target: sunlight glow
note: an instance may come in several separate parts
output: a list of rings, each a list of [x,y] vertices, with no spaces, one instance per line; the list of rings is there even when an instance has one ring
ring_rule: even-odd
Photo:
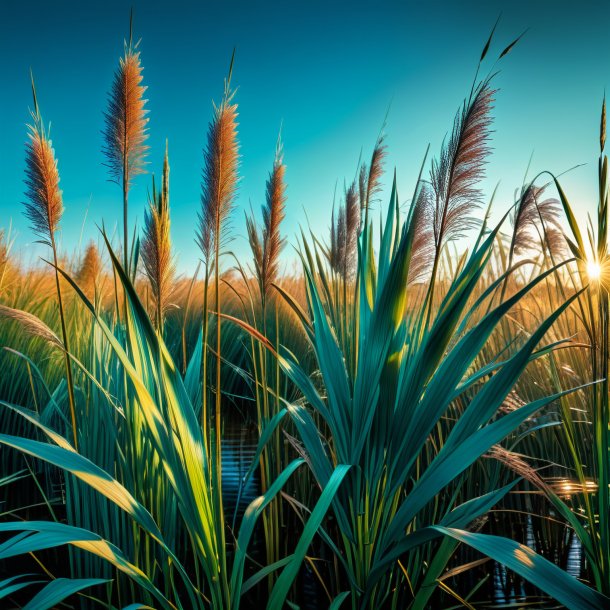
[[[598,261],[592,260],[587,263],[587,272],[588,276],[591,281],[596,281],[600,279],[601,273],[601,267]]]

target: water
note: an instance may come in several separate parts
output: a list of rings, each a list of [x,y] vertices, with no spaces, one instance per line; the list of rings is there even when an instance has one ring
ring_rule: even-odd
[[[256,453],[258,438],[258,432],[255,424],[244,425],[240,419],[226,421],[222,443],[223,477],[223,496],[225,503],[227,520],[238,524],[240,519],[250,502],[260,494],[260,479],[257,468],[245,484],[244,479]],[[561,607],[551,599],[541,596],[534,588],[500,564],[494,562],[491,571],[493,582],[486,596],[488,604],[481,607],[510,609],[523,607],[524,603],[535,608],[548,610]],[[569,537],[567,559],[561,567],[574,577],[580,577],[583,559],[582,548],[576,536],[566,530]],[[319,584],[309,568],[305,565],[302,583],[303,589],[304,607],[315,608],[319,600],[320,592]],[[537,551],[533,524],[531,517],[527,517],[527,521],[524,525],[525,533],[525,543],[531,548]],[[261,539],[254,537],[252,550],[255,554],[261,545]],[[559,549],[551,549],[551,553],[556,552],[559,557]],[[484,599],[478,598],[484,603]]]

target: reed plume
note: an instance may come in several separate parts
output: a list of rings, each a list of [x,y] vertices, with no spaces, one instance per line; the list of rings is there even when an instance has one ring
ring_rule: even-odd
[[[155,303],[156,326],[160,332],[163,327],[163,319],[167,309],[172,287],[175,268],[171,250],[170,227],[169,194],[169,170],[167,141],[163,167],[161,192],[157,193],[153,176],[152,194],[149,203],[149,209],[146,214],[145,219],[144,238],[141,248],[142,258],[146,274],[150,283]]]
[[[54,248],[55,233],[58,228],[63,211],[63,205],[62,192],[59,186],[60,179],[57,162],[51,141],[48,137],[42,121],[38,107],[35,90],[33,85],[34,105],[36,110],[32,113],[33,123],[28,128],[28,141],[26,147],[26,192],[25,213],[31,224],[31,229],[36,233],[39,242]]]
[[[430,177],[434,201],[432,222],[434,243],[434,254],[430,284],[426,298],[427,302],[427,324],[430,320],[433,304],[436,275],[443,247],[449,242],[462,237],[470,229],[476,226],[477,222],[472,213],[482,206],[482,192],[477,184],[483,178],[485,165],[489,150],[490,129],[492,120],[491,113],[495,91],[490,88],[489,79],[485,79],[473,88],[470,95],[456,115],[451,135],[448,141],[443,144],[439,159],[432,162]]]
[[[142,67],[138,47],[139,43],[133,44],[130,22],[130,41],[124,43],[124,54],[119,61],[119,66],[115,73],[109,97],[108,108],[104,115],[105,119],[105,128],[104,133],[105,145],[103,151],[106,157],[111,179],[122,186],[123,198],[123,232],[124,266],[129,273],[128,197],[131,183],[135,176],[144,172],[146,155],[149,147],[145,144],[148,136],[147,129],[148,118],[145,107],[146,101],[143,96],[147,88],[142,85]]]
[[[542,246],[546,248],[552,258],[559,257],[565,253],[566,242],[559,221],[561,206],[558,200],[554,198],[542,199],[546,186],[539,187],[533,184],[529,184],[521,189],[515,214],[512,219],[513,229],[507,263],[507,271],[512,268],[515,255],[521,255]],[[508,274],[502,285],[500,300],[504,299],[508,286]]]
[[[286,188],[284,179],[285,171],[281,141],[278,139],[273,166],[266,183],[266,201],[262,207],[263,225],[261,234],[255,221],[251,215],[246,217],[246,224],[250,246],[253,254],[254,266],[264,311],[266,302],[271,293],[270,288],[276,280],[279,273],[279,257],[286,241],[280,234],[280,226],[285,216]]]
[[[364,212],[364,223],[368,222],[368,214],[372,199],[381,190],[381,178],[383,174],[385,159],[387,155],[387,147],[385,143],[385,135],[382,133],[377,140],[372,154],[370,163],[368,167],[364,164],[360,167],[359,182],[359,194],[361,211]]]
[[[34,81],[32,75],[32,89],[34,108],[32,114],[32,124],[28,125],[28,140],[26,146],[26,192],[25,213],[31,224],[32,229],[37,235],[40,242],[48,245],[52,250],[57,299],[61,325],[67,381],[69,405],[75,448],[78,448],[74,390],[68,339],[58,269],[58,256],[55,236],[63,211],[62,191],[59,187],[60,179],[57,161],[48,132],[45,128],[39,109]]]
[[[214,115],[208,129],[207,144],[204,153],[204,164],[202,180],[201,209],[198,216],[198,224],[197,241],[203,256],[204,265],[208,266],[217,263],[216,258],[223,244],[223,229],[234,203],[237,189],[239,157],[237,135],[237,105],[231,103],[234,95],[230,88],[230,83],[228,78],[223,99],[220,105],[214,105]]]
[[[434,256],[434,240],[432,220],[433,216],[433,208],[430,188],[428,184],[422,182],[416,201],[412,221],[415,226],[414,237],[407,281],[408,285],[421,282],[427,279],[432,268]]]
[[[101,258],[97,246],[92,240],[87,246],[79,271],[78,269],[77,277],[79,284],[87,296],[91,297],[95,297],[96,287],[102,267]]]
[[[359,198],[355,180],[346,190],[343,203],[340,207],[335,221],[334,210],[331,220],[331,240],[329,252],[329,261],[332,269],[338,273],[344,280],[348,280],[354,275],[357,253],[358,236],[360,227],[360,211]]]
[[[20,326],[21,330],[27,335],[33,338],[40,338],[54,347],[58,347],[63,350],[64,346],[55,333],[38,317],[28,312],[6,306],[0,304],[0,319],[3,320],[17,322]]]
[[[432,161],[431,180],[435,201],[433,223],[435,246],[437,259],[445,243],[463,237],[467,230],[476,226],[476,221],[471,214],[482,205],[482,192],[477,185],[484,175],[484,169],[489,150],[490,129],[492,120],[491,113],[495,91],[490,88],[489,81],[485,80],[476,87],[455,118],[453,130],[448,142],[443,146],[439,160]]]
[[[272,283],[276,281],[279,271],[279,257],[285,244],[280,232],[280,226],[285,216],[286,191],[285,176],[285,166],[283,162],[282,142],[278,139],[273,167],[266,184],[266,203],[263,209],[263,268],[262,283],[263,293],[267,296]]]
[[[531,184],[522,189],[517,208],[513,219],[513,232],[511,247],[517,255],[538,247],[545,234],[557,230],[561,231],[560,221],[561,203],[555,198],[543,198],[546,186],[539,187]],[[555,237],[551,236],[555,242]]]

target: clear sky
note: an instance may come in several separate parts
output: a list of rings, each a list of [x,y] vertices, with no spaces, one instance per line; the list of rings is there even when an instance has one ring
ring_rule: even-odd
[[[485,188],[489,194],[499,180],[497,215],[508,207],[533,152],[532,175],[545,168],[558,173],[582,163],[588,164],[566,175],[564,184],[581,218],[594,209],[600,101],[610,78],[610,2],[515,0],[417,2],[308,0],[299,2],[117,1],[0,1],[0,227],[11,225],[17,237],[14,251],[27,263],[35,262],[43,250],[31,243],[32,236],[22,212],[25,127],[31,102],[29,68],[33,68],[43,118],[52,123],[51,135],[59,162],[65,206],[61,239],[63,251],[71,253],[91,238],[97,238],[96,223],[114,227],[121,217],[121,189],[109,181],[102,153],[103,115],[112,78],[128,29],[130,6],[134,7],[134,36],[140,38],[150,121],[150,171],[160,174],[165,137],[169,139],[173,236],[181,271],[192,271],[199,256],[193,239],[199,202],[202,152],[213,99],[219,99],[233,46],[237,48],[234,76],[240,113],[241,181],[233,225],[236,238],[232,246],[243,261],[247,255],[243,217],[250,204],[259,211],[279,129],[282,122],[288,187],[287,219],[283,228],[291,241],[307,216],[315,232],[327,235],[334,190],[353,178],[361,152],[368,159],[388,107],[389,170],[396,166],[401,200],[409,198],[427,144],[435,155],[471,82],[483,44],[497,16],[502,15],[489,57],[493,58],[527,27],[529,32],[500,65],[493,146]],[[137,178],[130,202],[131,220],[142,222],[150,176]]]

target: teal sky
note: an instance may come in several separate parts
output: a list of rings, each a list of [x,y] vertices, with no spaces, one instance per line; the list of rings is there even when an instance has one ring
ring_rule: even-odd
[[[240,114],[241,182],[233,222],[236,237],[231,246],[243,262],[248,255],[243,218],[251,203],[258,215],[281,123],[287,168],[288,198],[285,231],[291,243],[307,216],[315,232],[327,236],[334,190],[353,178],[361,152],[368,159],[388,107],[387,142],[389,149],[388,171],[396,167],[402,202],[410,196],[427,144],[435,155],[469,86],[482,48],[497,15],[502,16],[488,57],[493,58],[527,27],[528,33],[500,65],[492,154],[484,187],[489,194],[500,181],[495,215],[507,210],[533,152],[532,175],[544,169],[559,173],[579,164],[587,164],[564,176],[565,189],[582,219],[595,207],[597,141],[601,100],[610,78],[609,3],[601,2],[536,1],[346,2],[311,0],[307,2],[74,2],[2,1],[0,5],[0,132],[0,226],[12,226],[16,253],[25,264],[34,264],[45,250],[35,244],[22,211],[25,128],[31,103],[29,68],[33,68],[43,118],[52,124],[51,134],[59,162],[65,206],[61,238],[62,249],[69,255],[98,235],[97,223],[113,228],[121,217],[121,189],[109,181],[102,153],[103,115],[111,82],[128,28],[129,8],[133,3],[135,37],[140,39],[150,121],[150,172],[160,173],[165,138],[169,139],[173,236],[180,271],[193,271],[198,257],[194,236],[199,201],[202,152],[213,99],[219,99],[233,46],[237,48],[234,75]],[[142,223],[150,176],[138,177],[130,199],[130,219]],[[288,272],[293,260],[288,247],[284,256]]]

